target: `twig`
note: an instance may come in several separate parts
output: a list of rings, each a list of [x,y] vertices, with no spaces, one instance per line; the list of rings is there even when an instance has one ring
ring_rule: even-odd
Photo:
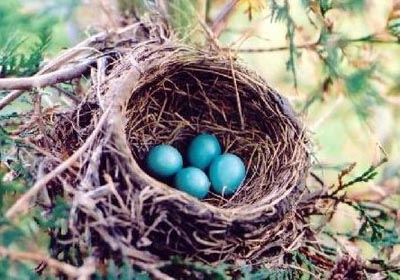
[[[13,91],[1,100],[0,101],[0,110],[12,102],[23,94],[25,90],[30,89],[34,87],[42,87],[79,77],[90,65],[93,61],[87,61],[87,62],[79,64],[73,67],[52,72],[52,73],[29,77],[23,78],[6,78],[0,79],[0,89],[10,90],[11,89],[18,89]]]
[[[241,129],[244,129],[245,126],[244,121],[242,110],[240,95],[239,94],[237,84],[235,72],[233,65],[233,60],[231,54],[229,53],[230,64],[231,68],[232,76],[236,94],[236,100],[238,109],[239,117],[240,117]]]
[[[352,164],[347,168],[341,171],[338,176],[338,185],[336,188],[329,196],[332,197],[336,196],[339,192],[357,183],[363,182],[367,182],[373,178],[376,174],[376,169],[388,161],[388,159],[386,155],[380,161],[376,163],[371,165],[367,170],[360,175],[346,183],[343,182],[343,178],[347,175],[354,169],[355,165],[355,163]],[[334,187],[333,185],[331,188]]]
[[[199,23],[206,33],[206,34],[209,38],[211,43],[218,49],[221,49],[220,44],[217,38],[217,37],[207,24],[203,19],[199,13],[195,11],[195,15],[196,15],[198,19],[198,23]]]
[[[343,103],[344,99],[343,95],[340,95],[331,107],[327,110],[325,110],[324,114],[316,121],[310,126],[310,130],[312,131],[316,131],[328,118],[332,116],[342,103]]]
[[[268,52],[285,51],[289,49],[289,46],[281,46],[281,47],[261,48],[247,48],[233,50],[236,52],[241,53],[259,53]],[[315,47],[320,43],[318,42],[313,42],[311,43],[307,43],[299,45],[296,46],[297,49],[311,49]],[[226,51],[229,48],[225,48]]]
[[[325,186],[324,182],[318,175],[313,172],[310,172],[310,176],[313,178],[314,178],[315,181],[319,183],[322,188]]]
[[[240,0],[232,0],[225,5],[217,16],[212,25],[212,30],[215,35],[215,37],[219,37],[219,36],[223,30],[230,16],[234,10],[235,6],[239,3]]]
[[[204,22],[207,22],[207,1],[209,0],[199,0],[198,3],[199,12],[198,12],[200,17],[201,17]]]
[[[79,104],[81,100],[80,99],[80,98],[67,90],[58,85],[52,85],[52,87],[61,92],[68,97],[68,98],[72,100],[75,105]]]
[[[399,41],[395,40],[387,40],[371,39],[370,35],[365,37],[358,38],[352,39],[344,39],[340,41],[345,45],[353,43],[359,43],[380,44],[399,44]],[[250,48],[236,49],[235,52],[242,53],[257,53],[272,52],[285,51],[291,48],[288,46],[279,46],[281,47],[259,48]],[[308,43],[300,44],[295,46],[296,49],[313,49],[322,43],[318,40],[319,41]],[[224,50],[230,49],[228,48],[224,48]],[[367,39],[370,38],[369,40]]]
[[[115,34],[120,35],[131,30],[136,27],[137,27],[138,23],[136,23],[120,29],[114,33],[104,32],[95,35],[83,41],[74,47],[63,53],[43,67],[35,76],[44,74],[59,68],[63,65],[62,64],[72,59],[77,56],[83,51],[87,51],[89,46],[97,42],[103,41],[109,36]],[[20,96],[25,92],[21,90],[14,90],[0,101],[0,110],[2,109]],[[97,49],[93,48],[92,51],[98,51]]]
[[[80,77],[89,67],[93,62],[93,60],[89,60],[82,63],[72,66],[68,68],[62,69],[46,74],[29,77],[13,78],[4,78],[0,79],[0,90],[28,90],[32,88],[41,88],[76,78]],[[0,105],[0,109],[3,108],[3,99]]]
[[[383,99],[387,102],[392,104],[396,106],[400,106],[400,96],[390,96],[382,94],[383,95],[381,95]]]
[[[104,124],[107,120],[111,107],[109,107],[104,113],[100,119],[96,127],[92,133],[87,139],[83,145],[72,155],[66,160],[56,167],[54,170],[43,177],[38,181],[25,193],[10,207],[6,213],[6,218],[10,219],[14,217],[19,213],[24,211],[28,208],[29,200],[38,194],[38,193],[42,187],[55,177],[71,166],[74,162],[78,160],[81,155],[87,150],[100,132]]]
[[[29,252],[19,252],[14,250],[10,250],[0,246],[0,255],[4,258],[8,258],[14,261],[21,261],[25,260],[38,262],[42,262],[51,267],[65,274],[71,278],[78,278],[81,274],[78,268],[67,263],[64,263],[46,256],[37,253]]]
[[[91,45],[95,44],[97,42],[102,43],[106,38],[116,34],[116,35],[120,35],[133,29],[137,27],[138,23],[133,24],[120,29],[115,32],[102,32],[94,35],[86,39],[80,43],[68,50],[63,53],[43,67],[36,75],[44,74],[59,68],[66,62],[73,59],[84,51],[90,50],[96,52],[100,51]]]
[[[345,183],[342,187],[343,189],[360,182],[366,182],[373,178],[374,174],[376,169],[388,161],[388,159],[389,158],[385,157],[377,163],[370,166],[369,169],[359,176],[354,179],[350,181]],[[334,192],[337,193],[337,191]]]

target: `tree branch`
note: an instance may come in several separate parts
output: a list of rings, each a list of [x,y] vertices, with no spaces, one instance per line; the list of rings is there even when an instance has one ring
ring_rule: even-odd
[[[52,85],[69,80],[80,77],[90,66],[93,62],[93,60],[90,60],[68,68],[59,70],[46,74],[38,75],[30,77],[14,78],[4,78],[0,79],[0,90],[14,90],[0,101],[0,110],[19,97],[24,93],[24,90],[28,90],[32,88],[40,88]]]
[[[0,90],[28,90],[32,88],[42,88],[47,86],[57,84],[69,80],[80,77],[89,67],[93,62],[93,60],[91,60],[66,68],[62,69],[46,74],[38,75],[30,77],[12,78],[4,78],[0,79]]]
[[[216,17],[212,25],[212,30],[215,35],[215,37],[219,37],[224,28],[225,27],[230,16],[234,10],[235,6],[238,4],[240,0],[233,0],[229,2],[222,8],[221,12],[216,16]]]
[[[35,76],[37,76],[48,73],[62,67],[62,65],[71,60],[85,51],[96,52],[100,52],[93,46],[98,42],[102,42],[106,38],[113,35],[120,35],[133,29],[137,27],[138,23],[133,24],[120,29],[115,32],[102,32],[90,37],[82,42],[63,53],[56,58],[51,61],[40,70]],[[20,96],[25,92],[21,90],[15,90],[9,94],[0,101],[0,110],[2,109]]]
[[[365,37],[350,39],[344,39],[340,41],[345,45],[358,43],[371,44],[400,44],[399,40],[387,40],[375,39],[370,35]],[[249,48],[236,49],[231,50],[240,53],[260,53],[269,52],[284,51],[289,50],[290,46],[280,46],[282,47],[258,48]],[[300,44],[295,46],[297,50],[298,49],[313,49],[319,45],[321,45],[321,43],[318,39],[318,41],[309,43]],[[231,48],[229,48],[224,48],[224,50],[227,50]]]
[[[232,49],[232,51],[240,53],[258,53],[269,52],[284,51],[289,50],[290,47],[288,46],[282,46],[280,47],[260,48],[248,48],[236,49]],[[313,43],[308,43],[296,46],[297,49],[311,49],[315,47],[320,43],[318,42],[311,42]],[[230,48],[224,48],[224,50],[228,50]]]

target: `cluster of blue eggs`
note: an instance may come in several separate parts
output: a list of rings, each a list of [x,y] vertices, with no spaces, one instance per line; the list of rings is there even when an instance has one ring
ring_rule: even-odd
[[[186,158],[189,165],[188,167],[183,168],[183,158],[181,154],[177,149],[170,145],[161,144],[154,147],[149,151],[146,161],[148,170],[153,176],[164,179],[173,178],[175,187],[199,199],[205,198],[212,187],[213,191],[222,196],[230,196],[236,191],[245,179],[245,166],[242,160],[238,156],[228,153],[222,154],[221,146],[218,140],[214,135],[208,134],[200,134],[192,140],[187,150]]]

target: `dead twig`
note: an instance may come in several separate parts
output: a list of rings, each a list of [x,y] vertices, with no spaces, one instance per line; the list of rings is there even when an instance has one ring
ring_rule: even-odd
[[[88,50],[99,52],[94,46],[97,42],[103,42],[108,37],[112,35],[120,35],[133,29],[139,25],[136,23],[120,29],[115,32],[103,32],[90,37],[77,45],[63,53],[43,67],[35,76],[45,74],[60,68],[69,61],[82,54],[83,50],[84,51],[88,52]],[[0,101],[0,110],[22,95],[24,91],[19,89],[13,91],[1,100]]]
[[[82,63],[66,68],[62,69],[46,74],[29,77],[13,78],[4,78],[0,79],[0,90],[28,90],[32,88],[42,88],[51,85],[57,84],[61,82],[68,81],[80,77],[90,66],[93,62],[93,60],[89,60]],[[3,101],[0,105],[0,109],[3,108]]]
[[[282,46],[280,47],[273,47],[267,48],[269,47],[263,48],[247,48],[233,49],[232,51],[239,53],[259,53],[270,52],[285,51],[289,49],[291,47],[287,46]],[[301,44],[296,46],[297,49],[312,49],[316,47],[319,43],[320,42],[311,42],[313,43],[309,43]],[[228,50],[231,48],[226,48],[223,50]]]
[[[233,12],[236,5],[241,1],[239,0],[232,0],[225,5],[217,16],[212,25],[212,30],[215,35],[215,37],[219,37],[225,27],[228,20],[230,16]]]

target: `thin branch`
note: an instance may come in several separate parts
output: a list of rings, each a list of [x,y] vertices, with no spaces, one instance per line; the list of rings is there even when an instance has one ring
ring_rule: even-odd
[[[204,30],[209,38],[211,44],[212,43],[217,49],[221,49],[220,44],[215,34],[196,10],[194,13],[198,19],[198,22]]]
[[[73,103],[77,105],[78,104],[81,102],[80,98],[67,90],[58,85],[52,85],[52,87],[59,91],[63,94],[67,96],[68,98],[72,100]]]
[[[240,1],[241,0],[233,0],[229,2],[221,9],[221,11],[217,16],[214,21],[212,25],[212,30],[215,35],[215,37],[219,37],[227,23],[228,20],[233,11],[236,6]]]
[[[4,258],[8,258],[14,261],[28,261],[43,262],[48,266],[57,270],[65,274],[71,278],[76,278],[81,276],[80,270],[76,267],[69,264],[58,261],[47,256],[44,256],[40,254],[31,252],[19,252],[14,250],[10,250],[0,246],[0,255]]]
[[[237,84],[234,67],[233,64],[233,60],[231,54],[229,55],[231,70],[233,81],[234,86],[236,94],[236,101],[238,110],[239,118],[240,116],[241,129],[244,130],[245,128],[244,119],[242,111],[242,108],[240,96],[238,90]]]
[[[341,41],[345,45],[356,43],[375,44],[400,44],[400,42],[396,40],[386,40],[374,39],[370,36],[366,36],[366,37],[357,38],[353,39],[345,39]],[[281,47],[259,48],[250,48],[236,49],[235,52],[242,53],[257,53],[272,52],[285,51],[290,49],[290,47],[288,46],[279,46]],[[316,41],[316,42],[307,43],[298,45],[295,45],[296,49],[314,49],[321,43],[320,41]],[[228,50],[230,48],[224,48],[224,50]]]
[[[343,103],[344,99],[343,95],[340,95],[334,103],[329,109],[325,110],[323,115],[311,125],[310,124],[310,129],[311,131],[315,131],[328,119],[332,116],[341,105]]]
[[[24,90],[28,90],[32,88],[38,88],[47,86],[52,85],[79,77],[88,69],[90,64],[94,62],[90,60],[72,67],[55,71],[51,73],[29,77],[17,78],[6,78],[0,79],[0,89],[7,90],[14,90],[0,101],[0,110],[12,102],[23,94]]]
[[[400,96],[395,96],[383,95],[383,94],[381,95],[383,99],[387,102],[393,104],[391,105],[400,106]]]
[[[399,45],[400,43],[400,41],[397,39],[396,38],[384,40],[382,39],[375,38],[373,37],[377,35],[368,35],[370,36],[360,37],[361,38],[347,39],[343,40],[346,44],[353,43],[359,43],[378,44],[395,44]]]
[[[56,58],[51,61],[40,70],[36,74],[35,76],[45,74],[60,68],[63,64],[79,55],[84,51],[88,51],[88,49],[92,51],[98,51],[95,47],[89,48],[87,47],[93,45],[97,42],[101,42],[109,36],[115,35],[120,35],[133,29],[137,27],[138,23],[136,23],[123,28],[122,28],[115,32],[104,32],[100,33],[88,38],[72,48],[63,53]],[[14,90],[0,101],[0,110],[2,109],[20,96],[25,92],[21,90]]]
[[[209,0],[199,0],[198,3],[198,7],[199,13],[198,11],[200,18],[205,22],[207,22],[207,1]]]
[[[60,68],[62,65],[80,55],[85,51],[89,51],[93,52],[102,53],[94,47],[98,41],[100,43],[105,41],[107,37],[114,35],[120,35],[133,29],[137,27],[139,23],[135,23],[124,27],[120,29],[115,32],[111,32],[107,31],[96,34],[86,39],[70,49],[62,53],[57,57],[44,66],[37,74],[38,75],[50,72]]]
[[[344,176],[348,175],[351,171],[354,168],[355,164],[350,165],[349,167],[341,172],[338,177],[338,185],[336,188],[329,196],[332,197],[336,196],[339,192],[357,183],[363,182],[367,182],[373,178],[375,175],[377,167],[378,168],[382,165],[388,161],[388,159],[385,152],[381,149],[384,154],[384,157],[378,162],[370,165],[370,167],[364,172],[360,175],[353,179],[345,183],[343,181]]]
[[[9,104],[19,97],[25,92],[21,90],[15,90],[10,93],[2,99],[0,101],[0,110],[2,109]]]
[[[261,48],[247,48],[233,50],[236,52],[241,53],[257,53],[270,52],[285,51],[289,49],[289,46],[281,46],[281,47]],[[318,45],[320,43],[318,42],[314,42],[312,43],[308,43],[296,46],[297,49],[312,49]],[[230,48],[224,48],[224,50],[228,50]]]
[[[59,175],[77,161],[82,154],[90,147],[97,136],[101,131],[104,124],[107,121],[111,107],[109,107],[106,112],[104,112],[92,134],[88,137],[84,144],[73,154],[66,160],[59,165],[51,172],[46,175],[39,180],[25,193],[10,207],[6,213],[5,217],[9,219],[14,218],[18,213],[26,211],[29,205],[29,201],[38,194],[42,187],[46,185],[50,181],[54,178]]]
[[[93,62],[93,60],[89,60],[82,63],[66,68],[62,69],[46,74],[39,75],[30,77],[12,78],[4,78],[0,79],[0,90],[28,90],[32,88],[42,88],[47,86],[57,84],[69,80],[80,77],[90,66]],[[0,109],[2,108],[2,103]]]

